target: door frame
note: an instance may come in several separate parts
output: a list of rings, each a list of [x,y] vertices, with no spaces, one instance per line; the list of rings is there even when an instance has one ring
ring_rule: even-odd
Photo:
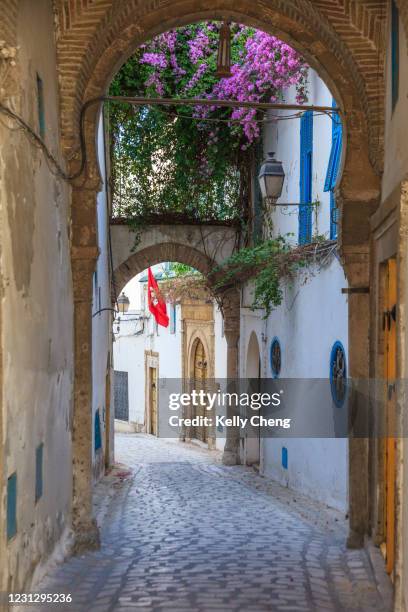
[[[383,332],[381,336],[383,360],[384,384],[384,434],[392,433],[382,438],[382,449],[381,466],[383,475],[382,492],[383,501],[382,514],[382,536],[381,549],[385,560],[387,573],[392,577],[395,569],[397,512],[396,503],[397,455],[397,439],[395,434],[396,422],[396,413],[397,391],[395,385],[397,377],[397,322],[398,284],[397,260],[395,256],[387,259],[380,264],[380,284],[383,295],[381,300],[382,308],[380,312]]]
[[[159,353],[145,349],[145,416],[144,420],[145,424],[144,429],[146,433],[151,433],[152,429],[151,416],[151,397],[150,374],[150,368],[156,369],[156,419],[156,436],[158,432],[159,398],[158,388],[159,374]]]

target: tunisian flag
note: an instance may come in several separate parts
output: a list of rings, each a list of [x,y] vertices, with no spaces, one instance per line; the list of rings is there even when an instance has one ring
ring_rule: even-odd
[[[156,280],[149,266],[148,271],[148,302],[149,310],[153,315],[157,323],[158,324],[167,328],[169,324],[169,319],[167,312],[166,303],[162,296],[160,291]]]

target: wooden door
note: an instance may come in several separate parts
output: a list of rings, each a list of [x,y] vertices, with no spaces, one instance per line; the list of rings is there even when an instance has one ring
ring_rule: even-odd
[[[384,480],[385,486],[384,522],[385,526],[385,541],[382,548],[385,555],[387,573],[391,574],[394,568],[395,554],[395,492],[396,470],[396,440],[395,436],[396,390],[395,383],[397,374],[396,367],[396,322],[397,282],[397,267],[395,258],[390,258],[386,265],[385,294],[383,320],[385,351],[385,387],[386,399],[385,403],[386,413],[387,436],[385,440],[384,449],[385,455],[384,460],[385,476]]]
[[[206,388],[207,370],[207,363],[205,351],[203,344],[199,339],[195,347],[194,359],[194,388],[199,391]],[[204,426],[198,426],[193,429],[193,436],[203,442],[207,442],[207,428]],[[202,405],[194,406],[194,412],[193,416],[206,416],[206,407]]]
[[[150,395],[150,433],[157,436],[157,369],[154,367],[149,367],[149,381],[150,387],[149,391]]]

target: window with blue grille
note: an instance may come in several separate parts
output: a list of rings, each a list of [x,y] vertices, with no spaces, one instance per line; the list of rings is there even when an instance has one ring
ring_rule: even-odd
[[[100,417],[100,413],[99,409],[97,409],[95,415],[95,420],[94,424],[95,432],[95,451],[99,450],[102,446],[101,427]]]
[[[332,398],[337,407],[341,407],[344,403],[347,390],[347,370],[345,349],[340,341],[336,341],[332,348],[330,358],[330,381]]]
[[[325,180],[324,191],[326,192],[330,191],[330,239],[335,240],[337,237],[337,208],[334,193],[341,159],[342,147],[342,125],[340,117],[337,112],[332,115],[332,143],[328,166]],[[336,102],[333,98],[332,104],[333,108],[337,106]]]
[[[35,470],[36,468],[35,477],[35,500],[36,502],[42,497],[43,493],[43,453],[44,445],[41,443],[36,449],[36,455]]]
[[[17,532],[17,475],[18,474],[14,473],[8,478],[7,485],[7,539],[11,539]]]
[[[395,108],[399,94],[399,43],[399,11],[397,6],[395,0],[391,0],[391,85],[392,111]]]
[[[43,82],[40,76],[37,73],[36,77],[37,83],[37,100],[38,118],[39,134],[42,139],[44,139],[45,133],[45,112],[44,97],[44,93]]]
[[[300,139],[300,195],[299,218],[299,244],[305,244],[311,241],[312,235],[312,177],[313,155],[313,111],[307,111],[301,116]]]

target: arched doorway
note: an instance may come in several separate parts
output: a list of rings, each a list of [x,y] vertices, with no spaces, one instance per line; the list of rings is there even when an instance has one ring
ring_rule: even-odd
[[[355,18],[346,7],[341,15],[335,0],[325,3],[302,0],[298,2],[282,1],[270,6],[260,1],[237,0],[208,1],[204,8],[191,0],[183,0],[152,7],[133,0],[114,12],[109,2],[98,17],[90,21],[88,9],[79,9],[75,15],[60,14],[61,30],[59,48],[61,93],[64,100],[61,120],[63,145],[73,169],[77,169],[78,132],[77,128],[83,104],[92,98],[104,95],[114,73],[138,45],[156,34],[176,26],[209,18],[232,20],[259,28],[276,35],[298,50],[327,83],[344,113],[344,164],[340,183],[337,189],[341,220],[339,238],[345,269],[350,286],[357,289],[350,297],[350,377],[367,378],[369,371],[369,300],[365,289],[369,286],[370,266],[370,216],[378,204],[382,155],[383,123],[377,119],[382,115],[383,79],[365,79],[367,60],[377,67],[380,50],[374,36],[363,33]],[[72,264],[74,277],[76,341],[75,420],[81,422],[82,415],[86,413],[90,379],[89,354],[77,348],[86,346],[90,312],[87,294],[97,254],[95,242],[96,230],[94,202],[98,188],[98,168],[95,151],[95,128],[100,106],[96,104],[89,108],[84,120],[87,155],[87,178],[72,190]],[[368,495],[368,447],[363,441],[350,439],[350,505],[351,545],[360,546],[368,526],[367,505],[365,501]],[[236,371],[238,334],[235,327],[225,331],[229,341],[231,378]],[[84,45],[72,65],[66,59],[66,50],[78,36],[80,31]],[[84,460],[82,446],[78,444],[79,465]],[[237,452],[227,447],[233,463]],[[382,23],[386,17],[380,13],[375,16]],[[82,482],[81,472],[74,482]],[[83,488],[88,491],[88,482],[83,482]]]
[[[206,391],[208,376],[208,360],[203,343],[199,338],[193,347],[193,388],[198,391],[202,390]],[[192,437],[195,438],[204,443],[208,443],[208,427],[204,424],[200,424],[192,427]],[[200,403],[196,406],[193,406],[192,415],[193,417],[197,417],[201,420],[206,416],[206,406]]]
[[[246,362],[246,377],[248,385],[248,393],[256,393],[260,391],[261,367],[261,359],[258,339],[256,333],[252,331],[247,349]],[[244,464],[253,466],[258,469],[260,468],[261,454],[261,448],[260,427],[249,429],[243,442],[243,454]]]

